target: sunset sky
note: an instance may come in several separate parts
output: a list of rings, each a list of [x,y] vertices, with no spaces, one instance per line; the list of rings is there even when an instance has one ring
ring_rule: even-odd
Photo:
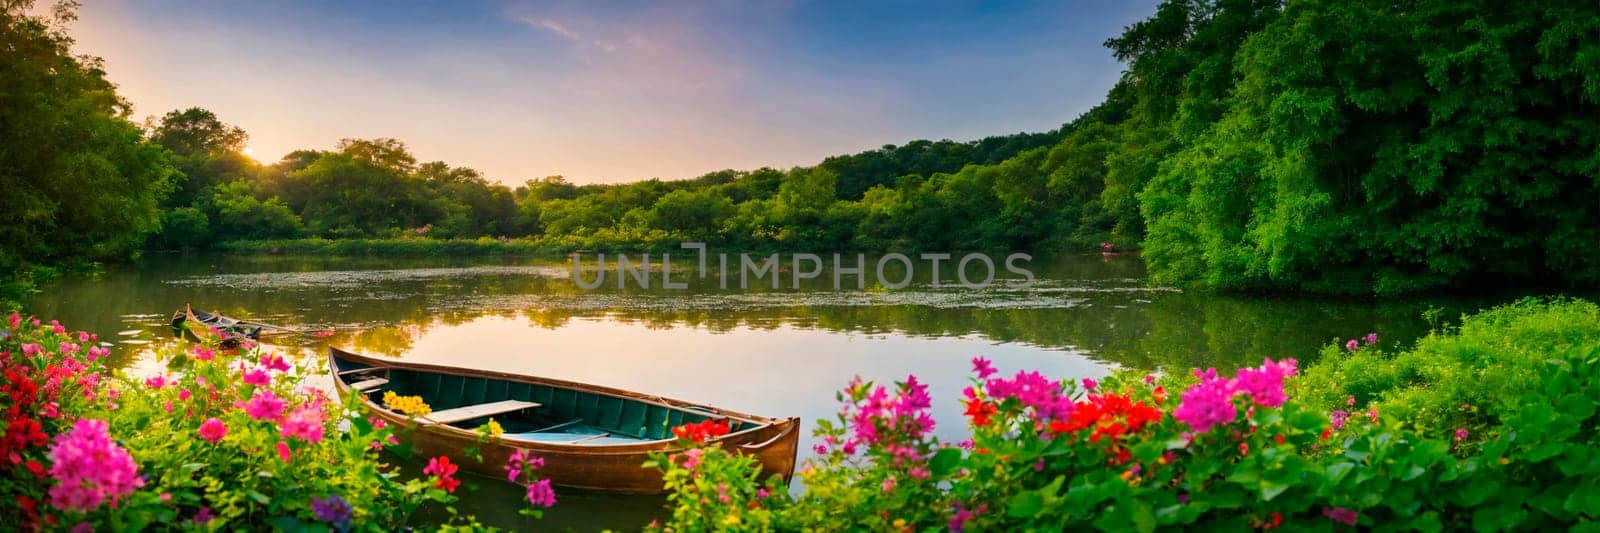
[[[1099,102],[1123,69],[1100,43],[1153,12],[1154,2],[873,2],[651,2],[207,2],[90,0],[72,29],[78,52],[102,56],[111,79],[135,106],[134,119],[198,105],[249,131],[252,154],[269,162],[296,148],[330,148],[343,137],[393,137],[406,141],[418,158],[477,168],[493,179],[515,185],[529,178],[560,174],[580,183],[687,178],[715,169],[811,165],[822,158],[919,138],[968,140],[996,134],[1053,129]]]

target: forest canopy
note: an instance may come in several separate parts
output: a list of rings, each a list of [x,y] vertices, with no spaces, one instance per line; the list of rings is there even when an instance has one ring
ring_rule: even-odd
[[[581,186],[554,175],[506,187],[469,168],[419,160],[400,139],[346,139],[330,150],[299,150],[266,165],[241,154],[247,133],[201,108],[178,110],[136,128],[94,60],[70,56],[66,34],[43,22],[7,11],[3,38],[9,51],[0,61],[0,130],[4,145],[40,149],[0,151],[0,181],[22,195],[2,208],[24,224],[9,226],[0,266],[127,252],[153,232],[149,248],[204,248],[221,242],[298,238],[496,238],[529,240],[551,250],[660,249],[688,240],[757,250],[1090,250],[1106,241],[1124,249],[1140,248],[1157,282],[1215,289],[1387,293],[1515,282],[1594,286],[1600,280],[1600,5],[1593,2],[1171,0],[1105,43],[1127,69],[1102,103],[1055,131],[997,136],[969,142],[920,140],[826,159],[811,167],[718,171],[685,180]]]

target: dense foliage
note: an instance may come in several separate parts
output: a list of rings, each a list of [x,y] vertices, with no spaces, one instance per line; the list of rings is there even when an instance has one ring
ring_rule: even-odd
[[[1388,530],[1538,530],[1569,527],[1590,528],[1600,519],[1599,436],[1592,432],[1600,406],[1600,339],[1535,333],[1530,325],[1549,320],[1569,323],[1575,315],[1595,312],[1593,304],[1524,302],[1469,319],[1463,328],[1527,341],[1514,357],[1498,357],[1493,347],[1473,360],[1442,361],[1455,387],[1469,387],[1483,373],[1518,372],[1520,386],[1495,389],[1500,419],[1474,428],[1427,426],[1393,412],[1379,412],[1390,400],[1339,405],[1356,413],[1324,410],[1295,391],[1336,386],[1317,366],[1344,364],[1340,356],[1378,355],[1376,334],[1352,342],[1355,354],[1333,353],[1300,379],[1295,360],[1270,361],[1225,377],[1213,369],[1186,376],[1158,376],[1124,372],[1103,381],[1057,381],[1030,371],[1002,377],[982,357],[973,361],[976,377],[962,398],[972,439],[955,445],[933,439],[929,391],[913,376],[891,388],[856,381],[842,391],[843,408],[835,421],[822,423],[816,433],[824,440],[799,472],[806,485],[801,494],[773,493],[755,480],[750,460],[712,448],[698,448],[651,463],[664,470],[679,510],[660,529],[669,531],[864,530],[1154,530],[1158,528],[1337,530],[1352,528]],[[1423,343],[1451,343],[1458,335],[1440,332]]]
[[[139,127],[127,120],[128,104],[117,96],[97,59],[71,55],[72,40],[62,26],[74,16],[68,5],[43,16],[31,16],[32,1],[0,2],[0,192],[0,277],[29,276],[31,268],[120,257],[136,249],[159,224],[158,202],[171,190],[176,173],[160,146],[145,141]],[[0,280],[0,302],[17,297],[5,281]]]

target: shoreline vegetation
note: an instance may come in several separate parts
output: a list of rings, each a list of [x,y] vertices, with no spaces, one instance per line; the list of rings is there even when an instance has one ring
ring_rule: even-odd
[[[1287,528],[1390,527],[1420,531],[1533,529],[1589,525],[1600,519],[1600,436],[1589,430],[1600,415],[1600,306],[1579,299],[1526,299],[1463,317],[1460,327],[1433,332],[1410,348],[1388,352],[1376,333],[1356,334],[1302,369],[1293,359],[1269,360],[1231,375],[1210,369],[1125,370],[1101,380],[1056,380],[1030,371],[999,377],[984,358],[973,358],[974,380],[961,396],[970,439],[954,444],[932,438],[931,407],[931,392],[913,376],[891,386],[854,381],[843,388],[839,416],[812,425],[821,443],[800,459],[804,490],[793,494],[775,478],[761,479],[751,458],[700,444],[727,428],[706,423],[674,428],[684,450],[654,456],[644,467],[660,468],[671,493],[668,521],[647,526],[659,531],[849,529],[879,530],[1065,528],[1150,531],[1160,527]],[[406,526],[427,530],[489,530],[451,505],[462,484],[500,482],[456,477],[464,461],[482,460],[471,450],[430,458],[411,457],[400,429],[362,418],[357,410],[301,383],[321,370],[321,359],[296,360],[247,342],[230,349],[214,334],[162,348],[156,375],[137,375],[103,366],[110,353],[93,334],[13,313],[0,326],[0,406],[5,414],[0,510],[28,527],[133,530],[159,523],[184,531],[267,525],[280,529],[374,530]],[[506,479],[526,486],[528,516],[556,506],[559,492],[538,475],[543,458],[518,455],[505,464]],[[426,465],[420,477],[401,477],[379,450]],[[413,416],[430,412],[421,398],[394,396],[384,402]],[[483,443],[500,436],[491,422],[478,430]]]

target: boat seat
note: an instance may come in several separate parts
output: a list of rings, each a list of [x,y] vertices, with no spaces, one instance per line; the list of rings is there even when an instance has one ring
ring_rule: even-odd
[[[349,386],[356,391],[366,392],[384,385],[390,381],[384,378],[373,378],[354,383]]]
[[[523,433],[536,433],[553,432],[557,430],[564,429],[573,426],[582,422],[582,419],[576,418],[571,420],[547,427]]]
[[[439,424],[449,424],[484,417],[513,412],[540,406],[539,403],[515,400],[505,400],[489,403],[471,405],[437,411],[425,416],[427,420]]]

